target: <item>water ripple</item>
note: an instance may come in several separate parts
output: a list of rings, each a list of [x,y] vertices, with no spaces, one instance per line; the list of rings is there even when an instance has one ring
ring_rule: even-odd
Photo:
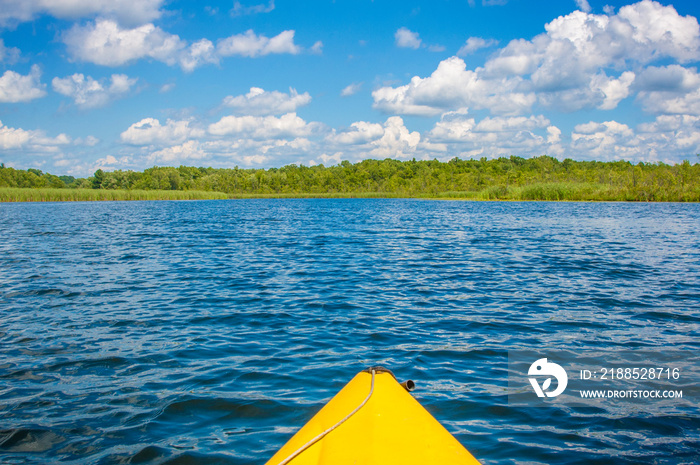
[[[415,396],[483,463],[696,463],[700,448],[697,404],[684,403],[664,413],[645,408],[555,404],[538,410],[507,404],[508,351],[543,348],[567,353],[639,348],[662,351],[670,347],[698,352],[700,337],[700,206],[675,204],[439,202],[408,200],[254,200],[240,201],[19,204],[0,204],[0,415],[0,463],[142,463],[263,463],[361,368],[382,364],[419,384]]]

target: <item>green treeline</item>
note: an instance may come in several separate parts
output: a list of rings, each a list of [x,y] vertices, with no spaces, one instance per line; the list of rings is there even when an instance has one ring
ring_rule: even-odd
[[[642,163],[559,160],[547,155],[528,159],[512,156],[508,158],[469,160],[453,159],[448,162],[430,161],[366,160],[353,164],[345,160],[340,165],[327,167],[320,165],[310,167],[294,165],[265,169],[230,169],[195,167],[152,167],[141,172],[116,170],[110,172],[98,170],[89,178],[51,175],[35,169],[19,170],[0,165],[0,188],[41,188],[56,191],[65,190],[150,191],[199,191],[204,199],[204,192],[226,194],[228,198],[245,197],[302,197],[306,196],[341,197],[427,197],[481,199],[544,200],[700,201],[700,164],[691,164],[687,161],[676,165]],[[8,189],[0,189],[0,200],[10,200],[5,193]],[[53,199],[70,199],[68,195],[56,194]],[[120,194],[129,199],[130,194]]]

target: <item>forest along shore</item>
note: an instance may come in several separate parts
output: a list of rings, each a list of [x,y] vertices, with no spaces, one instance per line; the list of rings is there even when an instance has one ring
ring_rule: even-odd
[[[687,161],[676,165],[642,163],[559,160],[547,155],[528,159],[512,156],[508,158],[469,160],[453,159],[448,162],[428,161],[366,160],[354,164],[347,161],[335,166],[316,165],[311,167],[290,165],[281,168],[255,169],[189,167],[152,167],[141,172],[120,170],[112,171],[97,170],[89,179],[53,175],[36,169],[20,170],[0,165],[0,202],[34,201],[151,200],[181,200],[247,198],[433,198],[483,200],[653,201],[700,202],[700,163],[691,164]]]

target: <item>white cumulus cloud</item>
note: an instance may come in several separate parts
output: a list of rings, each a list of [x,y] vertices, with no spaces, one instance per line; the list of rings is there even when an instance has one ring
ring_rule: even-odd
[[[122,28],[116,21],[105,19],[100,19],[93,23],[89,23],[85,26],[75,26],[66,33],[63,39],[72,58],[105,66],[120,66],[144,58],[151,58],[172,65],[176,63],[178,55],[187,45],[176,35],[169,34],[150,23],[132,29]]]
[[[640,62],[648,62],[656,58],[671,57],[683,62],[695,61],[700,58],[700,30],[697,18],[690,16],[680,16],[673,6],[664,6],[657,2],[649,0],[645,0],[638,3],[622,7],[617,16],[611,18],[611,27],[608,31],[614,39],[620,40],[624,38],[634,41],[626,46],[632,52]]]
[[[14,128],[6,126],[0,120],[0,150],[25,150],[37,152],[55,152],[59,150],[60,146],[70,144],[71,140],[67,135],[62,133],[55,137],[47,137],[43,131],[39,130],[26,130],[19,128]]]
[[[649,67],[642,72],[635,81],[635,86],[639,91],[637,97],[646,111],[659,114],[677,114],[700,115],[700,75],[695,68],[688,69],[678,65],[670,65],[662,67]]]
[[[4,150],[21,148],[28,143],[33,136],[32,132],[24,130],[20,128],[13,128],[3,125],[0,120],[0,149]]]
[[[397,116],[392,116],[387,119],[384,124],[361,121],[352,123],[349,128],[339,131],[333,131],[325,137],[325,141],[328,145],[322,150],[336,152],[332,159],[336,160],[341,155],[346,159],[358,160],[370,157],[375,158],[390,158],[405,159],[413,156],[418,152],[421,139],[420,133],[416,131],[411,131],[406,127],[402,118]]]
[[[418,33],[412,31],[405,27],[401,27],[394,33],[395,42],[396,46],[402,48],[409,48],[413,49],[426,48],[432,52],[441,52],[445,50],[444,45],[434,44],[430,45],[423,43],[423,42]]]
[[[160,7],[165,0],[29,0],[3,0],[0,10],[0,25],[10,25],[33,20],[40,15],[45,14],[53,16],[57,18],[73,20],[85,17],[94,17],[98,16],[118,20],[121,24],[132,25],[142,24],[161,17]]]
[[[26,102],[46,96],[45,84],[40,83],[41,71],[37,65],[32,65],[29,75],[22,75],[16,72],[9,70],[4,73],[0,78],[0,102],[11,103]]]
[[[125,131],[121,133],[120,137],[122,142],[133,145],[152,145],[169,146],[182,143],[192,138],[198,138],[204,136],[204,130],[190,126],[191,121],[185,120],[167,120],[165,125],[161,125],[160,121],[154,118],[145,118],[133,124]]]
[[[400,27],[396,32],[394,36],[397,47],[417,49],[421,47],[422,41],[420,38],[418,33],[410,31],[410,30],[404,27]]]
[[[576,3],[580,10],[584,12],[589,13],[592,9],[588,1],[589,0],[576,0]]]
[[[242,5],[239,1],[235,1],[233,7],[230,11],[231,17],[236,17],[246,15],[251,15],[263,13],[269,13],[275,9],[275,4],[274,0],[270,0],[267,4],[259,4],[248,6]]]
[[[308,123],[294,113],[288,113],[279,117],[273,116],[226,116],[222,118],[217,122],[209,125],[208,131],[211,135],[218,136],[229,136],[248,137],[254,139],[285,139],[303,137],[308,136],[321,127],[318,123]]]
[[[181,67],[184,71],[189,72],[202,65],[207,64],[219,64],[219,59],[214,44],[207,39],[202,39],[196,42],[195,42],[179,53],[178,61]]]
[[[90,135],[82,139],[81,137],[80,137],[74,140],[73,139],[73,144],[77,146],[83,146],[92,147],[98,144],[100,141],[97,137]]]
[[[692,115],[662,115],[657,117],[654,122],[642,124],[638,127],[638,132],[648,146],[656,149],[656,153],[665,154],[676,154],[676,161],[682,156],[690,154],[697,154],[700,150],[700,116]]]
[[[216,45],[208,39],[203,39],[190,43],[182,39],[178,35],[169,33],[151,23],[131,28],[122,27],[116,20],[100,18],[85,25],[76,25],[63,35],[63,40],[72,59],[107,66],[121,66],[142,59],[151,59],[163,62],[171,66],[178,65],[187,73],[204,64],[218,64],[221,58],[234,55],[250,57],[256,57],[271,54],[300,54],[303,49],[294,43],[294,30],[287,30],[271,38],[256,34],[251,30],[219,40]]]
[[[617,14],[601,15],[591,14],[584,1],[579,3],[581,10],[557,18],[545,25],[545,32],[529,40],[515,39],[501,49],[481,67],[469,69],[461,59],[454,57],[443,60],[429,77],[415,77],[405,86],[378,88],[373,94],[375,108],[388,113],[432,116],[464,107],[487,110],[496,115],[511,115],[528,113],[535,104],[564,111],[575,111],[586,108],[613,110],[623,100],[633,95],[637,74],[656,60],[668,60],[683,63],[700,60],[700,29],[696,17],[679,15],[672,6],[664,6],[655,1],[645,0],[621,8]],[[675,96],[665,106],[658,94],[645,94],[641,98],[647,111],[670,113],[682,113],[697,100],[691,89],[689,97]],[[489,44],[485,39],[469,38],[458,54],[464,55]],[[405,43],[420,46],[416,40],[410,42],[410,31],[406,30],[401,36]]]
[[[234,109],[238,114],[259,116],[260,115],[275,115],[294,112],[299,108],[309,104],[311,100],[311,95],[307,92],[300,94],[294,89],[290,88],[289,94],[277,91],[265,91],[264,89],[256,87],[251,87],[249,92],[245,95],[233,96],[228,96],[224,99],[223,104]]]
[[[477,132],[508,132],[525,130],[530,131],[537,129],[549,128],[550,121],[542,115],[537,116],[523,117],[486,117],[478,123],[474,129]]]
[[[487,109],[496,114],[517,114],[528,110],[535,102],[536,98],[533,93],[519,91],[519,85],[522,81],[519,77],[495,79],[483,79],[478,71],[467,70],[465,62],[461,58],[451,57],[441,62],[431,76],[426,78],[413,77],[409,84],[395,88],[383,87],[373,92],[374,107],[384,112],[391,113],[430,116],[437,115],[443,112],[468,107]]]
[[[402,118],[397,116],[393,116],[388,118],[384,125],[384,133],[381,138],[371,142],[374,147],[370,153],[372,156],[385,158],[385,157],[401,159],[411,157],[416,151],[421,139],[420,133],[416,131],[409,131],[406,127]]]
[[[0,63],[14,64],[19,60],[20,52],[19,48],[13,47],[6,47],[2,38],[0,38]]]
[[[604,123],[593,122],[577,125],[571,135],[572,148],[579,153],[586,153],[588,158],[599,160],[603,160],[628,159],[634,156],[638,146],[638,140],[635,139],[634,131],[628,125],[613,121],[602,122]]]
[[[183,164],[196,160],[200,160],[206,158],[208,155],[201,147],[199,142],[195,140],[189,140],[182,144],[176,145],[155,151],[149,154],[148,159],[150,163]]]
[[[350,84],[341,90],[340,96],[345,97],[351,96],[359,92],[363,84],[362,82],[358,82]]]
[[[126,75],[122,74],[113,74],[110,79],[110,83],[108,85],[105,80],[96,80],[91,77],[76,73],[61,79],[57,77],[52,80],[52,86],[55,91],[63,95],[70,97],[79,108],[95,108],[104,106],[113,100],[124,96],[129,93],[132,87],[137,82],[137,78],[130,78]]]
[[[263,35],[257,35],[251,29],[244,33],[231,36],[227,38],[219,40],[217,44],[217,51],[220,56],[231,56],[236,55],[250,57],[264,56],[270,54],[297,54],[301,52],[301,48],[294,43],[295,30],[287,30],[282,32],[276,36],[269,38]]]
[[[485,48],[489,48],[494,46],[498,44],[498,41],[494,39],[485,39],[478,37],[469,37],[463,46],[458,50],[457,55],[460,56],[465,56],[473,53],[480,49]]]
[[[553,155],[560,155],[564,150],[561,144],[561,130],[555,126],[545,117],[540,115],[509,117],[487,117],[477,122],[475,118],[469,115],[465,108],[457,111],[444,114],[441,119],[426,135],[427,142],[437,147],[444,146],[444,150],[452,156],[458,154],[463,157],[469,158],[486,156],[490,158],[515,154],[522,156],[540,155],[546,153]]]
[[[351,145],[366,144],[379,139],[384,135],[384,128],[382,124],[361,121],[352,123],[350,127],[346,130],[338,132],[334,132],[328,136],[329,141],[343,145]]]
[[[612,78],[608,78],[605,73],[598,74],[593,77],[591,85],[592,90],[597,91],[603,96],[603,101],[598,106],[599,109],[608,110],[616,108],[619,102],[625,98],[630,94],[630,87],[636,78],[634,72],[629,71],[624,71],[618,79]]]
[[[323,53],[323,42],[321,41],[316,41],[309,50],[312,54],[318,55],[322,55]]]
[[[466,109],[461,109],[456,111],[443,114],[440,121],[436,123],[434,128],[428,134],[432,140],[442,142],[460,142],[471,139],[477,121],[472,117],[467,117],[468,113]]]

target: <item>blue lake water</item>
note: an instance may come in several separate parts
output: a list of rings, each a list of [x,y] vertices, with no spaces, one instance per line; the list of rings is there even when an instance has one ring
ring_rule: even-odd
[[[345,200],[278,200],[0,204],[0,463],[262,464],[357,372],[371,365],[389,366],[399,378],[416,380],[415,397],[484,464],[538,463],[700,463],[700,406],[689,398],[660,409],[642,402],[589,408],[553,403],[541,408],[513,406],[507,400],[509,350],[569,351],[608,350],[686,351],[697,354],[700,347],[700,204],[520,203],[349,199]]]

